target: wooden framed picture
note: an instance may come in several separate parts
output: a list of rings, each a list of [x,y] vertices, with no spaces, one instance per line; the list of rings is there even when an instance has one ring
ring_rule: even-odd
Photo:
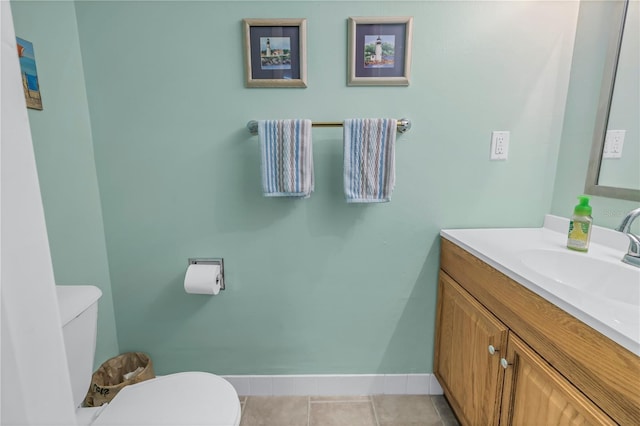
[[[350,17],[348,26],[349,42],[348,85],[353,86],[369,85],[388,86],[409,86],[411,59],[412,27],[413,17]]]
[[[306,56],[306,19],[289,19],[244,19],[246,87],[307,87]]]

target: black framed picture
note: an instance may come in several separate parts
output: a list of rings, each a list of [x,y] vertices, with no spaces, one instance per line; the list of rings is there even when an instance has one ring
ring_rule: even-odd
[[[349,17],[349,54],[348,85],[354,86],[361,85],[397,85],[408,86],[409,82],[411,61],[412,17]]]
[[[306,19],[288,19],[244,19],[246,87],[307,87],[306,62]]]

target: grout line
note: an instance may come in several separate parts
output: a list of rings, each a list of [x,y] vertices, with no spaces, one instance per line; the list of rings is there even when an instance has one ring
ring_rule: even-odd
[[[244,401],[241,405],[241,417],[240,419],[242,424],[243,417],[244,418],[249,397],[247,396],[244,397]]]
[[[312,397],[319,398],[325,397],[330,398],[330,395],[324,395],[322,396],[310,396],[310,403],[313,404],[341,403],[350,403],[367,402],[371,400],[369,395],[359,395],[355,396],[355,394],[352,399],[348,396],[342,397],[338,399],[317,399],[311,400]],[[363,397],[368,397],[364,400]]]
[[[371,404],[374,415],[374,419],[376,424],[376,426],[380,426],[380,424],[374,402],[373,395],[369,395],[369,399]]]
[[[436,413],[439,417],[441,420],[442,418],[442,416],[440,412],[436,403],[435,402],[434,398],[430,397],[429,399],[431,402],[432,406],[433,406]]]
[[[348,400],[349,396],[345,396],[345,400],[339,395],[340,399],[330,400],[313,401],[311,396],[307,396],[307,426],[311,426],[311,412],[312,404],[317,403],[323,404],[340,403],[369,403],[373,413],[374,421],[375,426],[381,426],[381,421],[377,412],[375,400],[376,395],[370,394],[368,395],[361,395],[359,400]],[[443,415],[447,408],[444,404],[442,412],[439,406],[436,402],[436,396],[432,395],[428,395],[430,402],[442,425],[459,424],[456,417],[451,414],[447,415],[447,423]],[[247,407],[252,399],[250,396],[245,396],[242,405],[241,419],[245,417]],[[266,398],[277,398],[280,396],[266,396]],[[327,397],[331,397],[329,394]]]

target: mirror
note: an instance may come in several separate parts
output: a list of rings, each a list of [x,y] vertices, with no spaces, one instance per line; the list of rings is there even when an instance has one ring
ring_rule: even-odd
[[[640,154],[639,111],[640,83],[638,78],[640,43],[639,26],[640,6],[638,1],[627,1],[619,3],[620,30],[616,32],[608,51],[604,70],[601,90],[585,189],[585,193],[606,197],[640,201]],[[619,151],[618,146],[621,136],[624,140],[621,157],[617,155]]]

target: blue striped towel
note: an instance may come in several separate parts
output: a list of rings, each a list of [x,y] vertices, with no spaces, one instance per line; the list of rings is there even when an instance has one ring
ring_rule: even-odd
[[[314,177],[311,136],[311,120],[290,119],[286,120],[262,120],[258,122],[258,132],[261,146],[262,156],[261,164],[263,193],[268,197],[301,197],[306,198],[310,196],[314,189]]]
[[[397,119],[349,119],[344,121],[344,189],[347,202],[355,203],[389,202],[395,184],[395,143],[397,124]]]

